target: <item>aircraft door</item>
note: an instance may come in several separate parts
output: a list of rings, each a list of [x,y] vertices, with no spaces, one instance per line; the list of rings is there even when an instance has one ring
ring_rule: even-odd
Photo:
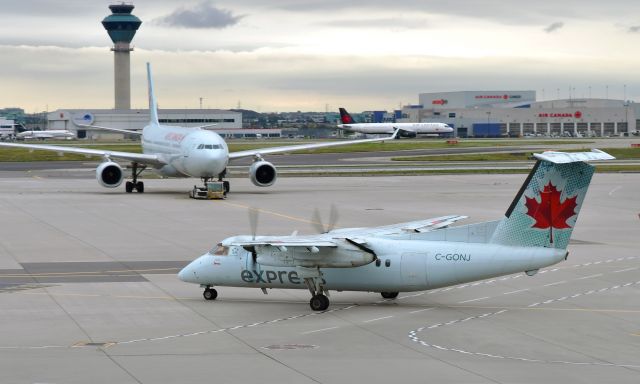
[[[402,281],[405,286],[416,287],[425,287],[427,282],[426,269],[427,253],[408,252],[401,255],[401,269]]]

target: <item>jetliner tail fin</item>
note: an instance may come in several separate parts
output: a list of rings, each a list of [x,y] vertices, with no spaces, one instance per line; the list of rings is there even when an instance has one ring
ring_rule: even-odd
[[[546,152],[534,155],[538,160],[493,234],[491,243],[518,246],[544,247],[566,249],[589,186],[595,168],[585,162],[593,160],[609,160],[615,158],[606,153],[598,150],[587,152],[564,153],[560,152]]]
[[[352,117],[346,110],[345,108],[340,107],[339,109],[341,121],[342,124],[351,124],[355,123],[355,121]]]
[[[150,125],[159,125],[158,115],[157,108],[157,102],[155,96],[150,63],[147,62],[147,67],[148,89],[149,105],[150,121]]]

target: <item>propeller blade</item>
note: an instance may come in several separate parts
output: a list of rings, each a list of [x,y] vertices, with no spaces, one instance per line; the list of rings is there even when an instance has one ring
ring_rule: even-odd
[[[339,216],[337,208],[335,204],[331,204],[330,211],[329,221],[327,229],[326,233],[327,232],[329,232],[335,229]]]
[[[325,233],[325,229],[318,209],[317,206],[314,210],[313,216],[311,222],[311,223],[315,230],[319,233]]]
[[[248,212],[249,216],[250,227],[252,236],[252,240],[255,240],[256,235],[257,231],[258,221],[259,212],[258,208],[250,207]]]

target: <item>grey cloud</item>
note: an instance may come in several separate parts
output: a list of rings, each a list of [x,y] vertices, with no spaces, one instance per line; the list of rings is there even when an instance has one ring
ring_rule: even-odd
[[[334,27],[353,28],[389,28],[398,30],[415,29],[425,29],[429,27],[428,22],[424,19],[417,19],[401,17],[393,17],[391,18],[365,19],[356,19],[334,20],[322,23],[321,25]]]
[[[193,28],[200,28],[205,29],[209,28],[220,29],[228,27],[237,24],[245,15],[233,15],[231,11],[218,8],[208,0],[195,5],[191,8],[182,7],[177,9],[170,14],[161,18],[154,20],[154,22],[174,27]]]
[[[562,22],[555,22],[544,28],[544,31],[548,33],[551,33],[560,29],[564,26],[564,23]]]
[[[635,33],[640,32],[640,26],[632,26],[630,27],[629,27],[628,31],[632,33]]]

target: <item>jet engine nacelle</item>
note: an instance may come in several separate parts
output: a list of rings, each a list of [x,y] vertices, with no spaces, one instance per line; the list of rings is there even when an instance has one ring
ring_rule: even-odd
[[[417,133],[415,132],[403,130],[401,129],[398,136],[403,137],[409,138],[413,138],[417,137]]]
[[[250,168],[249,171],[250,178],[253,184],[260,187],[267,187],[272,185],[275,181],[277,176],[277,171],[274,165],[264,160],[260,160],[253,163]]]
[[[110,161],[105,161],[98,166],[96,170],[96,177],[100,185],[104,186],[102,187],[113,188],[118,187],[122,182],[124,178],[123,170],[120,165],[114,162]]]

